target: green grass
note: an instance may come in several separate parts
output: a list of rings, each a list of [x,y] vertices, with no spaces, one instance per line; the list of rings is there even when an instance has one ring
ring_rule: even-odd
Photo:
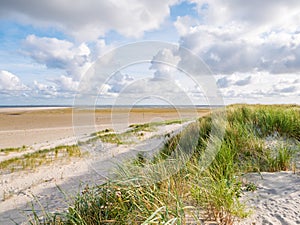
[[[109,181],[102,185],[88,186],[75,197],[74,204],[69,207],[68,211],[61,214],[59,222],[53,222],[53,217],[47,222],[41,222],[45,224],[185,224],[190,220],[194,220],[201,224],[201,220],[214,220],[221,224],[232,224],[240,218],[246,217],[250,214],[239,200],[244,191],[256,191],[255,183],[243,183],[243,174],[251,172],[290,170],[293,158],[300,150],[300,107],[295,105],[234,105],[227,107],[227,122],[214,123],[214,118],[218,118],[222,111],[216,111],[212,114],[199,119],[198,123],[191,124],[182,132],[169,140],[159,154],[152,159],[147,159],[141,153],[132,162],[120,165],[114,180]],[[224,137],[219,137],[218,131],[224,129]],[[215,142],[219,148],[215,155],[213,149]],[[206,161],[211,162],[207,167],[203,166]],[[142,126],[132,128],[141,129],[146,129]],[[171,172],[172,176],[164,176]],[[197,137],[196,144],[193,137]]]
[[[12,152],[21,152],[25,150],[26,150],[26,146],[24,144],[22,147],[14,148],[6,148],[0,149],[0,153],[3,153],[8,154]]]
[[[42,150],[37,151],[33,153],[29,153],[0,162],[0,174],[8,172],[13,172],[22,170],[27,169],[33,169],[39,166],[44,165],[65,157],[78,157],[82,155],[79,148],[76,144],[71,146],[59,146],[55,148]],[[171,120],[169,121],[159,122],[155,122],[143,124],[136,124],[130,125],[129,130],[123,133],[119,134],[115,133],[113,129],[107,129],[97,132],[91,134],[91,138],[83,143],[91,143],[99,139],[104,142],[108,143],[119,144],[132,144],[131,138],[133,134],[135,137],[141,136],[141,132],[147,132],[154,131],[156,126],[160,126],[164,124],[168,125],[183,122],[180,120]],[[0,149],[0,152],[7,154],[14,152],[21,152],[26,150],[26,146],[23,146],[19,148],[10,148]]]
[[[128,130],[122,133],[117,133],[112,129],[107,129],[97,132],[91,134],[91,138],[85,142],[83,143],[78,143],[81,144],[88,144],[93,142],[99,139],[103,142],[108,143],[120,145],[125,144],[131,144],[135,142],[134,140],[143,136],[145,132],[152,132],[156,130],[158,126],[168,125],[175,124],[179,124],[186,120],[182,120],[176,119],[178,120],[170,120],[158,122],[154,122],[141,124],[132,124],[130,125]]]
[[[76,144],[71,146],[59,146],[54,148],[36,151],[37,152],[29,153],[25,154],[19,157],[16,157],[0,162],[0,174],[1,174],[9,172],[14,172],[27,169],[34,169],[42,165],[48,164],[54,162],[54,161],[63,160],[67,158],[74,157],[80,157],[81,153],[79,148]]]

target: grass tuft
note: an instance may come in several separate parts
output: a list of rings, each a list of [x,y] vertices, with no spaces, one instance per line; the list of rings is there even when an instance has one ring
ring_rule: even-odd
[[[42,165],[45,165],[54,162],[54,161],[63,160],[66,158],[75,157],[79,157],[82,155],[80,150],[78,146],[76,145],[72,145],[70,146],[59,146],[54,148],[41,150],[32,153],[28,153],[23,155],[19,157],[16,157],[6,160],[0,162],[0,174],[14,172],[27,169],[34,169]]]

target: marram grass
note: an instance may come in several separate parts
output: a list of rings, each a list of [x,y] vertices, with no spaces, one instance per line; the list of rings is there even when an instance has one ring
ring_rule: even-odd
[[[87,186],[75,198],[74,204],[69,207],[68,211],[48,217],[42,221],[35,219],[33,223],[52,224],[184,224],[200,224],[205,220],[213,220],[221,224],[233,224],[250,213],[239,200],[245,190],[254,191],[256,187],[251,184],[244,184],[241,177],[244,173],[251,172],[290,170],[295,156],[300,150],[299,144],[300,138],[300,107],[296,105],[234,105],[226,108],[227,120],[225,124],[219,124],[225,127],[225,134],[223,138],[211,137],[212,127],[212,115],[201,118],[196,125],[200,129],[195,129],[195,125],[187,127],[185,131],[171,138],[161,152],[152,159],[147,158],[140,154],[129,164],[119,166],[119,174],[116,178],[101,185]],[[185,157],[189,160],[182,166],[173,175],[152,183],[150,177],[158,172],[168,171],[171,163],[164,163],[170,158],[181,159]],[[219,149],[210,165],[205,168],[199,166],[204,159],[203,154],[212,141],[220,142]],[[199,132],[196,146],[190,145],[189,136],[195,136],[194,132]],[[182,142],[182,153],[180,154],[177,147]],[[147,173],[141,173],[137,171],[147,171]],[[153,167],[153,171],[146,170]]]
[[[54,162],[58,162],[60,160],[64,160],[73,157],[81,157],[82,155],[81,151],[77,145],[71,145],[69,146],[59,146],[54,148],[41,150],[35,152],[23,154],[22,156],[15,157],[0,162],[0,174],[14,172],[29,169],[27,170],[31,170],[43,165],[49,164]]]

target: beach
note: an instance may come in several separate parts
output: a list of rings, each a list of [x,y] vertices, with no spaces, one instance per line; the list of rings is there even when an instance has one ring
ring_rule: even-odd
[[[124,108],[108,109],[87,110],[79,113],[75,112],[75,114],[71,108],[45,108],[39,107],[35,108],[22,108],[4,108],[0,109],[0,123],[1,127],[0,132],[0,149],[5,148],[28,146],[39,144],[46,144],[68,138],[74,137],[74,128],[77,124],[72,120],[74,115],[79,115],[82,120],[79,125],[83,127],[86,126],[86,132],[93,131],[97,131],[117,126],[114,117],[118,117],[118,123],[122,122],[126,126],[137,123],[147,123],[155,121],[171,120],[176,119],[188,119],[191,115],[195,115],[194,108],[192,113],[188,110],[183,109],[155,108],[157,109],[145,108],[134,108],[129,110]],[[207,113],[207,109],[197,109],[197,115],[201,116]],[[94,120],[92,123],[86,122],[84,120],[87,116],[90,117],[94,116]]]
[[[246,175],[248,182],[253,182],[257,187],[256,191],[248,193],[243,197],[252,213],[247,219],[240,221],[240,224],[244,225],[253,224],[280,224],[293,225],[300,224],[300,219],[299,215],[300,211],[300,171],[293,173],[294,172],[280,171],[282,172],[270,173],[264,172],[260,174],[258,173],[252,173]]]
[[[100,150],[91,144],[84,146],[90,148],[89,155],[58,157],[49,163],[40,165],[31,169],[27,169],[1,172],[0,193],[1,200],[0,205],[0,224],[12,224],[26,222],[32,214],[32,205],[39,215],[43,215],[43,212],[57,212],[65,210],[73,201],[75,195],[81,192],[86,185],[100,184],[106,181],[111,175],[111,170],[119,163],[133,159],[139,151],[149,148],[149,152],[161,149],[167,137],[172,137],[181,131],[191,122],[195,120],[195,110],[186,109],[154,108],[137,108],[129,109],[123,108],[90,110],[84,109],[56,108],[0,108],[0,149],[9,149],[0,153],[0,162],[34,153],[44,149],[50,149],[65,145],[71,146],[94,137],[90,134],[95,131],[99,134],[111,134],[112,130],[120,133],[130,131],[136,124],[155,123],[155,128],[135,131],[133,136],[125,136],[122,143],[102,143]],[[270,173],[250,173],[244,175],[245,184],[250,182],[255,185],[256,190],[243,193],[242,200],[247,205],[247,209],[252,212],[247,219],[238,219],[235,224],[300,224],[299,216],[300,194],[299,188],[300,184],[300,161],[296,162],[294,171],[282,171]],[[209,109],[197,109],[197,118],[209,114]]]
[[[42,165],[34,169],[11,172],[1,174],[1,185],[0,220],[1,224],[14,224],[13,221],[19,222],[26,221],[26,216],[30,211],[32,201],[38,211],[41,204],[50,211],[66,209],[68,198],[56,187],[58,186],[63,190],[68,190],[68,195],[75,195],[80,189],[80,183],[89,184],[101,183],[106,180],[110,169],[115,166],[116,160],[122,161],[124,158],[133,157],[137,153],[136,149],[148,146],[155,146],[152,148],[160,148],[164,142],[164,136],[181,130],[185,123],[183,122],[160,126],[156,129],[148,132],[144,132],[142,137],[133,143],[129,143],[124,145],[106,144],[106,153],[97,158],[82,157],[58,160],[46,165]],[[137,108],[128,110],[123,108],[113,109],[98,109],[95,111],[85,110],[81,110],[76,115],[71,108],[4,108],[0,110],[0,122],[1,126],[0,135],[0,149],[13,148],[21,148],[21,151],[1,152],[0,157],[0,162],[33,153],[43,149],[53,148],[63,145],[70,145],[77,144],[80,138],[76,133],[73,122],[74,116],[79,115],[80,118],[89,118],[94,115],[95,124],[88,123],[84,126],[84,119],[80,121],[84,133],[87,132],[83,138],[88,138],[92,130],[99,131],[116,127],[114,119],[118,122],[123,121],[121,128],[134,124],[179,120],[188,121],[195,112],[190,113],[190,110],[180,110],[164,108]],[[197,118],[207,114],[210,111],[206,109],[197,109]],[[110,160],[113,156],[114,161]],[[39,200],[39,204],[35,201]]]

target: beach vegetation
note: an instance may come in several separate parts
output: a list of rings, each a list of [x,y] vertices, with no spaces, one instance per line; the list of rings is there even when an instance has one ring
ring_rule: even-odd
[[[39,150],[31,153],[27,153],[20,156],[14,157],[0,162],[0,174],[9,173],[24,170],[31,170],[43,165],[46,165],[51,163],[69,159],[72,157],[81,157],[82,155],[80,150],[77,145],[65,145],[61,146],[58,146],[54,148]]]
[[[186,127],[182,132],[168,139],[163,149],[152,158],[147,158],[144,154],[139,154],[129,163],[119,165],[115,176],[101,185],[87,185],[74,199],[74,203],[64,212],[60,212],[59,223],[53,222],[53,217],[49,217],[50,220],[41,224],[201,224],[205,221],[214,221],[218,224],[233,224],[250,214],[245,204],[239,200],[245,191],[255,191],[257,187],[254,183],[244,182],[244,174],[251,172],[272,172],[292,169],[292,163],[299,152],[300,130],[300,107],[296,105],[233,105],[226,107],[226,120],[217,124],[213,122],[222,112],[217,110]],[[216,142],[219,150],[213,155],[206,154]],[[224,130],[224,136],[212,136],[217,127]],[[201,166],[203,161],[212,159],[206,167]],[[167,174],[174,169],[170,176],[159,176],[165,173]],[[195,141],[192,137],[197,137],[196,146]],[[183,165],[177,162],[184,162]]]
[[[175,124],[180,124],[188,120],[174,119],[176,120],[171,120],[155,122],[146,123],[138,124],[133,124],[129,125],[128,129],[123,132],[116,132],[112,129],[107,129],[92,133],[90,136],[92,137],[88,139],[88,140],[84,142],[80,142],[79,144],[89,144],[94,142],[98,140],[100,140],[105,143],[115,144],[119,145],[126,144],[131,144],[135,143],[136,140],[142,137],[148,132],[152,132],[156,131],[157,127],[159,126]]]
[[[26,150],[27,148],[24,144],[22,147],[8,148],[6,148],[0,149],[0,153],[8,154],[12,152],[21,152]]]

